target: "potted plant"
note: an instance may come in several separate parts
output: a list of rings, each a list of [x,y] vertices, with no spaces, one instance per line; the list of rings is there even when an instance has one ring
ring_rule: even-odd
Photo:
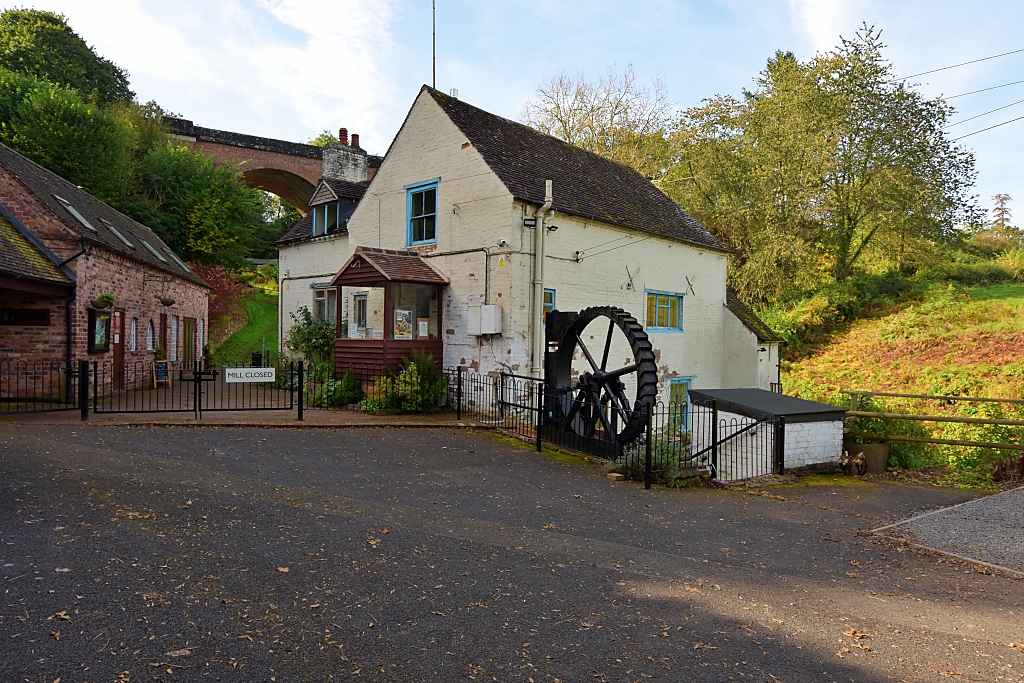
[[[165,307],[169,307],[175,304],[175,298],[168,296],[164,296],[159,298],[160,303]]]
[[[111,293],[103,293],[93,300],[91,302],[92,307],[98,309],[105,309],[114,306],[116,303],[116,297]]]
[[[166,360],[167,356],[166,350],[161,347],[156,347],[153,352],[155,361],[162,361]]]

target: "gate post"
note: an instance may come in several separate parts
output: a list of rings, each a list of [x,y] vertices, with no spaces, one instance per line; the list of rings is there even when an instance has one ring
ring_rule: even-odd
[[[646,409],[646,446],[644,476],[644,486],[645,490],[651,488],[652,478],[652,443],[653,431],[652,427],[653,415],[650,404]]]
[[[92,383],[93,391],[93,410],[95,411],[98,407],[98,386],[99,382],[98,367],[98,362],[93,360],[93,379]]]
[[[776,417],[775,432],[775,473],[780,475],[784,474],[785,466],[785,416],[780,416]]]
[[[463,380],[463,369],[460,364],[457,368],[457,392],[456,396],[457,416],[457,420],[462,420]]]
[[[542,434],[541,430],[543,422],[544,404],[544,382],[538,382],[536,433],[536,449],[538,453],[542,452]]]
[[[719,421],[718,403],[717,399],[712,401],[712,439],[711,462],[712,475],[716,480],[718,477],[718,467]]]
[[[79,406],[81,414],[81,420],[88,420],[89,414],[89,396],[88,398],[89,381],[88,377],[89,373],[88,360],[80,360],[78,363],[78,372],[79,376],[78,391]]]
[[[297,421],[304,421],[304,409],[303,405],[304,383],[304,360],[298,360],[298,394]]]
[[[202,384],[202,375],[199,371],[199,364],[194,361],[193,374],[193,399],[194,415],[197,420],[201,418]]]

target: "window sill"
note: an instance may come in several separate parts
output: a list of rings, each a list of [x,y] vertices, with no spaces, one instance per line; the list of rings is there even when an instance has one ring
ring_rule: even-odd
[[[684,330],[673,328],[665,328],[649,327],[644,329],[649,333],[672,334],[682,334]]]

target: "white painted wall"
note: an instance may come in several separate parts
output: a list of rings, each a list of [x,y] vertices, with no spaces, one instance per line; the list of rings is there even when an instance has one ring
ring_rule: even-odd
[[[778,382],[779,343],[759,343],[757,337],[732,311],[725,307],[723,341],[724,355],[722,388],[758,388],[770,391],[772,383]]]
[[[329,284],[335,274],[350,256],[354,247],[350,247],[350,241],[347,235],[331,235],[279,248],[279,349],[283,349],[285,338],[293,323],[291,316],[303,306],[314,312],[312,284]]]
[[[834,463],[838,461],[842,453],[843,427],[842,421],[828,421],[785,424],[785,465],[787,469]]]

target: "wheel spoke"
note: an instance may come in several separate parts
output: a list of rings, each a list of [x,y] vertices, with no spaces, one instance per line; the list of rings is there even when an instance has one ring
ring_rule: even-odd
[[[583,351],[586,357],[592,368],[595,372],[600,371],[592,355],[589,350],[584,343],[580,335],[577,335],[577,341],[580,347]]]
[[[632,364],[604,374],[604,379],[610,379],[617,378],[623,375],[630,374],[638,369],[638,364]]]
[[[601,364],[600,368],[603,372],[607,365],[613,333],[615,326],[615,320],[610,320]]]

